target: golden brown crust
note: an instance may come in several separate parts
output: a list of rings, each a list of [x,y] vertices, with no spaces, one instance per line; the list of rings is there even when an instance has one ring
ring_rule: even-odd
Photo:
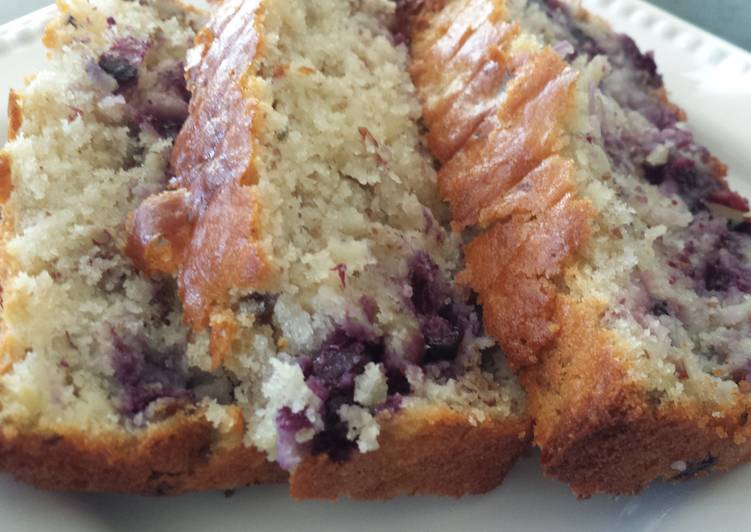
[[[253,76],[256,56],[263,45],[261,26],[263,11],[259,1],[234,0],[223,4],[216,12],[209,26],[199,33],[196,42],[203,46],[201,62],[189,71],[189,85],[192,93],[189,116],[175,142],[171,164],[176,176],[171,183],[171,190],[144,202],[130,219],[128,253],[144,271],[176,270],[186,323],[198,331],[208,327],[214,313],[226,313],[230,288],[261,288],[269,273],[269,265],[260,244],[259,225],[260,207],[247,186],[254,182],[255,139],[258,127],[257,100],[248,90],[248,79]],[[232,342],[211,345],[213,363],[217,366],[224,354],[219,348]],[[170,216],[175,198],[182,204],[179,216]]]
[[[15,140],[20,130],[23,119],[22,108],[21,104],[22,100],[21,94],[12,89],[9,92],[7,111],[8,119],[8,128],[7,135],[9,141]],[[7,202],[13,189],[12,172],[12,162],[11,157],[4,149],[0,153],[0,205]]]
[[[587,201],[574,197],[574,162],[562,155],[568,141],[565,130],[578,75],[550,47],[513,57],[506,53],[519,28],[504,20],[505,3],[488,0],[458,0],[439,12],[428,11],[412,13],[412,74],[423,105],[430,150],[444,163],[439,172],[439,192],[450,203],[456,229],[471,227],[483,230],[466,248],[466,269],[459,279],[475,289],[483,306],[486,329],[502,343],[512,365],[517,368],[536,363],[539,351],[553,343],[557,329],[551,319],[557,292],[556,284],[576,251],[589,238],[589,221],[594,214]],[[476,90],[476,83],[485,83],[484,73],[500,70],[508,80],[504,98],[499,101],[496,92],[500,82],[491,76],[490,90]],[[453,79],[471,80],[454,87]],[[473,9],[477,18],[468,16]]]
[[[72,491],[109,491],[156,495],[177,494],[191,491],[229,489],[252,484],[285,482],[286,474],[257,450],[244,447],[241,443],[223,448],[216,447],[214,430],[208,422],[194,417],[180,417],[163,424],[143,437],[126,439],[117,437],[90,438],[80,433],[59,434],[18,431],[6,426],[0,436],[0,469],[11,473],[18,479],[45,489]]]
[[[460,278],[480,294],[486,330],[500,341],[512,365],[517,368],[537,363],[540,352],[554,342],[558,332],[553,313],[558,295],[556,283],[563,273],[565,263],[589,236],[591,209],[588,202],[577,200],[572,193],[566,193],[553,205],[533,219],[514,217],[498,223],[473,240],[465,249],[467,268]]]
[[[513,186],[522,181],[548,158],[555,155],[564,147],[563,128],[577,74],[567,67],[551,49],[544,49],[518,70],[509,85],[506,98],[480,128],[483,134],[475,134],[439,171],[439,185],[442,195],[451,203],[455,226],[460,229],[476,225],[486,227],[499,220],[493,216],[494,206]]]
[[[528,450],[531,428],[529,419],[515,417],[479,422],[475,425],[468,420],[466,412],[456,412],[443,405],[442,407],[417,407],[402,411],[390,418],[381,417],[380,449],[364,454],[358,453],[345,463],[335,463],[324,455],[308,457],[299,465],[290,478],[291,493],[296,499],[314,498],[333,499],[344,496],[356,499],[385,499],[403,494],[428,494],[459,497],[463,495],[485,493],[499,485],[518,458]]]
[[[685,479],[715,470],[725,470],[751,457],[751,430],[748,419],[751,403],[744,397],[727,406],[668,403],[629,381],[625,352],[614,334],[602,328],[599,321],[600,306],[595,302],[574,302],[565,297],[559,299],[555,320],[560,329],[556,348],[549,351],[539,365],[525,369],[520,378],[528,393],[530,410],[535,420],[535,442],[542,450],[542,460],[547,474],[568,483],[579,496],[586,496],[603,491],[622,494],[636,493],[656,478]],[[682,463],[687,469],[680,471]]]
[[[8,200],[13,189],[11,168],[12,162],[11,157],[7,152],[3,151],[0,154],[0,203],[3,204]]]
[[[430,150],[439,161],[447,161],[466,143],[470,135],[494,108],[494,98],[510,73],[510,66],[507,55],[509,45],[519,32],[519,26],[503,22],[504,6],[468,2],[466,6],[457,11],[456,18],[447,17],[445,12],[425,11],[419,24],[424,26],[426,33],[414,33],[416,40],[413,47],[424,52],[414,54],[415,59],[410,67],[410,71],[421,92],[432,96],[423,107],[423,117],[429,129],[426,140]],[[471,9],[475,7],[480,8],[475,17]],[[463,38],[469,32],[469,38]],[[431,20],[431,15],[438,20]]]
[[[264,454],[241,444],[217,446],[215,432],[208,422],[195,418],[179,417],[140,438],[124,439],[113,437],[89,438],[79,432],[62,435],[21,432],[5,427],[0,440],[0,470],[10,472],[18,479],[44,489],[67,491],[101,491],[134,493],[148,495],[173,495],[193,491],[230,489],[254,484],[286,482],[287,474],[275,464],[268,462]],[[453,496],[484,493],[498,486],[516,461],[528,450],[532,431],[530,419],[515,417],[471,423],[465,414],[442,407],[420,407],[381,417],[380,449],[366,454],[357,453],[345,463],[334,463],[324,455],[305,458],[290,479],[291,494],[298,499],[333,499],[343,496],[359,499],[384,499],[403,494],[427,494]]]
[[[656,478],[679,479],[703,474],[710,469],[726,469],[751,457],[748,419],[751,402],[740,394],[728,406],[702,405],[695,402],[672,403],[636,384],[630,379],[628,361],[634,359],[614,334],[601,327],[601,305],[595,301],[574,301],[559,288],[566,268],[578,268],[574,253],[588,240],[590,219],[598,215],[585,200],[577,198],[573,182],[575,163],[562,157],[561,144],[565,143],[567,110],[571,110],[573,80],[562,60],[549,49],[509,59],[511,78],[503,102],[477,127],[472,116],[452,118],[470,123],[475,132],[448,160],[440,142],[433,139],[429,147],[444,164],[440,171],[442,195],[451,203],[456,228],[474,227],[484,229],[465,249],[467,267],[461,278],[480,294],[486,328],[504,347],[529,397],[529,411],[535,421],[534,443],[541,448],[545,472],[566,482],[582,497],[596,492],[635,493]],[[426,110],[427,134],[450,140],[433,112],[441,90],[438,73],[443,65],[434,59],[438,52],[449,52],[442,60],[451,62],[455,49],[437,49],[435,45],[463,24],[452,10],[472,4],[481,18],[486,13],[473,0],[457,0],[441,11],[413,8],[410,14],[414,80]],[[492,64],[497,50],[490,46],[483,60]],[[714,173],[721,180],[725,168],[713,159]],[[465,27],[464,43],[473,39]],[[667,103],[664,91],[656,95]],[[670,104],[681,118],[686,115]],[[590,16],[583,9],[578,16]]]
[[[23,119],[21,101],[22,103],[21,96],[16,90],[11,89],[9,92],[8,105],[8,140],[11,141],[15,139],[21,127]]]
[[[151,276],[161,273],[170,274],[176,273],[192,235],[190,224],[191,211],[188,202],[189,196],[182,190],[166,191],[166,192],[147,198],[138,209],[130,215],[127,224],[129,231],[125,252],[136,268]]]

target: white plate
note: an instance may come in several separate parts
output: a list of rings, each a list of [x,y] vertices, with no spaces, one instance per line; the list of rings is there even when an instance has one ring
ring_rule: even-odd
[[[242,489],[229,499],[218,493],[199,494],[172,498],[147,498],[111,495],[52,494],[36,490],[0,476],[0,531],[45,530],[85,532],[106,530],[127,532],[152,530],[184,532],[214,530],[295,530],[335,532],[339,530],[428,531],[480,530],[541,531],[666,531],[751,530],[751,504],[748,500],[751,483],[751,465],[730,473],[680,485],[656,485],[637,497],[612,498],[600,496],[579,503],[563,484],[542,477],[535,453],[514,469],[502,487],[489,495],[458,500],[426,497],[404,498],[384,503],[322,502],[293,503],[282,486]],[[731,181],[744,193],[751,196],[751,55],[725,42],[639,0],[584,0],[586,6],[611,21],[616,29],[630,33],[642,47],[656,50],[657,60],[674,100],[687,110],[698,138],[730,165]],[[0,27],[0,99],[13,87],[19,87],[24,76],[41,67],[44,55],[39,39],[44,22],[54,11],[46,9]],[[5,134],[4,117],[0,129]]]

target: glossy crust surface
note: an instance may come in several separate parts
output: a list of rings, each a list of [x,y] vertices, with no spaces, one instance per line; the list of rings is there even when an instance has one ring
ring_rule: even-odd
[[[466,267],[459,280],[472,287],[480,297],[486,329],[501,342],[512,366],[518,369],[538,362],[539,352],[554,343],[557,328],[552,319],[558,281],[577,250],[589,237],[589,220],[594,214],[588,200],[576,197],[573,179],[574,161],[562,155],[568,141],[565,128],[578,75],[551,48],[510,53],[511,38],[518,35],[519,27],[506,20],[505,3],[486,0],[462,0],[443,4],[408,2],[402,5],[403,14],[413,21],[408,27],[413,62],[411,70],[423,107],[430,149],[441,160],[448,153],[446,136],[440,137],[435,132],[447,131],[446,122],[472,125],[459,142],[451,141],[451,158],[444,160],[439,172],[440,194],[450,203],[456,230],[474,228],[476,235],[465,250]],[[498,69],[506,73],[491,84],[496,90],[475,91],[478,80],[484,80],[486,72]],[[453,77],[442,77],[445,62],[452,66]],[[505,85],[505,98],[498,99],[497,93]],[[489,25],[501,28],[495,32],[487,29]],[[473,105],[465,104],[470,93]],[[479,33],[492,37],[473,38]]]
[[[196,330],[207,329],[211,317],[228,325],[212,328],[211,350],[214,367],[218,367],[233,338],[234,322],[228,309],[228,294],[231,288],[260,288],[269,274],[269,264],[259,243],[258,224],[260,206],[248,188],[256,178],[254,165],[258,122],[256,115],[257,101],[250,88],[258,53],[263,46],[263,32],[259,30],[264,15],[261,1],[230,0],[217,7],[209,25],[197,35],[195,49],[200,55],[188,69],[188,83],[191,95],[189,116],[175,142],[171,164],[175,176],[168,190],[145,200],[129,219],[127,254],[139,269],[150,275],[159,273],[176,274],[186,323]]]
[[[580,497],[599,492],[634,494],[657,478],[682,480],[733,466],[751,457],[748,422],[749,401],[740,395],[726,408],[689,401],[665,405],[628,379],[629,354],[614,334],[601,327],[599,301],[574,301],[561,290],[563,275],[580,267],[575,252],[588,240],[590,219],[600,215],[574,190],[575,161],[562,156],[567,115],[574,108],[572,90],[575,74],[550,48],[509,58],[505,38],[479,39],[478,34],[508,35],[508,31],[488,31],[487,24],[507,29],[504,1],[483,0],[429,1],[402,1],[404,34],[410,42],[413,77],[423,104],[431,152],[443,163],[440,173],[442,194],[451,204],[456,229],[475,228],[475,236],[465,249],[467,267],[461,279],[479,293],[487,329],[503,346],[529,397],[534,424],[534,443],[541,448],[545,473],[568,483]],[[471,107],[461,103],[476,94],[473,82],[495,65],[507,68],[506,97],[500,101],[490,96]],[[472,129],[457,146],[443,123],[450,116],[457,132],[469,123]],[[461,84],[461,89],[439,80],[446,61]],[[470,54],[468,48],[479,42],[486,48]],[[474,58],[455,68],[461,55]],[[724,176],[724,166],[716,164],[718,180]],[[476,110],[482,108],[485,118],[478,124]],[[662,88],[657,96],[666,99]]]

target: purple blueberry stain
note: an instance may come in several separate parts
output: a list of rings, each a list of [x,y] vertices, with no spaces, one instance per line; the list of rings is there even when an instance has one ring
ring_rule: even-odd
[[[99,67],[113,77],[118,83],[121,88],[135,84],[138,80],[139,68],[149,48],[149,42],[140,40],[130,37],[117,40],[110,49],[99,57],[98,63]]]
[[[656,249],[667,270],[667,285],[692,289],[703,299],[710,299],[722,306],[738,304],[751,290],[751,220],[737,221],[724,218],[718,205],[743,215],[749,212],[749,201],[727,187],[721,176],[721,170],[707,149],[698,144],[691,132],[682,126],[682,112],[667,101],[653,53],[642,51],[630,37],[605,30],[585,17],[579,17],[577,8],[559,0],[529,0],[546,15],[552,24],[550,43],[563,57],[584,56],[590,59],[597,55],[606,56],[610,67],[598,87],[590,86],[591,113],[598,115],[605,150],[614,169],[622,176],[637,176],[670,199],[677,212],[681,200],[694,217],[688,226],[677,225],[670,235],[670,241],[683,243],[683,249],[675,250],[673,246],[656,243]],[[647,316],[681,321],[689,319],[679,301],[666,301],[654,295],[645,286],[643,297],[630,303],[634,307],[623,309],[644,327],[658,326]],[[632,129],[611,118],[594,102],[597,89],[627,110],[638,113],[647,121],[629,120]],[[709,359],[728,357],[727,349],[714,345],[703,354]],[[685,476],[692,476],[698,471],[711,465],[713,458],[689,466]],[[636,193],[627,200],[636,206],[647,203],[648,194]],[[745,366],[736,372],[744,382],[749,372]],[[434,337],[438,328],[433,326],[427,329]],[[675,220],[681,224],[683,219],[676,214]],[[573,45],[574,55],[565,43]],[[744,325],[740,335],[746,336]],[[668,158],[661,158],[664,149]]]
[[[382,403],[374,408],[374,412],[378,414],[382,412],[389,412],[393,413],[398,411],[401,409],[404,397],[401,393],[395,393],[388,396],[386,400]]]
[[[334,461],[346,460],[355,448],[355,444],[347,438],[347,425],[339,416],[340,406],[354,404],[355,378],[363,372],[366,365],[371,362],[381,362],[384,357],[385,348],[383,339],[367,326],[356,322],[350,322],[334,330],[315,353],[297,358],[309,388],[322,401],[321,414],[324,427],[314,437],[311,443],[311,451],[315,454],[325,453]]]
[[[409,261],[408,283],[410,287],[410,297],[412,305],[417,313],[426,315],[434,313],[446,303],[450,296],[450,286],[437,265],[426,252],[419,252]]]
[[[405,373],[400,369],[391,367],[386,369],[386,379],[388,391],[388,394],[386,402],[388,402],[390,397],[400,396],[408,396],[411,392],[411,387]]]
[[[458,349],[463,337],[463,333],[462,326],[448,317],[435,314],[424,319],[421,328],[425,341],[425,357],[428,362],[443,360],[451,360],[457,356]]]
[[[131,417],[144,411],[154,401],[165,398],[169,398],[179,401],[190,401],[193,397],[188,388],[187,369],[181,352],[175,347],[162,352],[155,350],[139,337],[122,335],[113,330],[112,337],[113,347],[112,362],[114,377],[121,389],[119,400],[121,414]]]
[[[745,294],[751,293],[751,268],[746,257],[748,249],[751,248],[751,237],[734,229],[726,220],[715,217],[708,212],[704,211],[695,217],[683,235],[684,241],[681,251],[668,257],[667,266],[675,271],[677,275],[682,276],[694,283],[694,289],[699,295],[707,296],[718,293],[726,294],[731,292]],[[666,252],[660,248],[662,254]]]
[[[385,402],[370,409],[374,413],[400,410],[403,399],[413,391],[405,372],[412,365],[422,366],[426,376],[442,383],[458,376],[457,361],[464,338],[468,335],[479,335],[481,331],[480,318],[473,305],[465,303],[460,292],[453,288],[447,277],[427,253],[418,252],[407,262],[408,273],[402,287],[402,295],[405,299],[405,307],[415,315],[420,326],[401,353],[389,352],[383,335],[376,328],[378,305],[370,296],[362,296],[359,301],[367,321],[363,323],[350,319],[337,326],[314,352],[300,355],[296,358],[308,387],[322,402],[319,413],[324,427],[316,433],[305,449],[313,454],[325,454],[333,461],[346,461],[356,449],[356,444],[347,437],[348,425],[338,414],[342,406],[355,404],[354,394],[357,377],[363,373],[367,365],[373,363],[381,365],[386,380],[387,392]],[[276,417],[282,446],[277,450],[284,467],[295,464],[301,447],[291,440],[290,432],[300,430],[290,412],[280,410]]]
[[[707,203],[711,202],[713,198],[730,201],[725,195],[726,190],[725,185],[714,177],[709,169],[697,163],[694,159],[687,157],[671,156],[665,164],[654,166],[645,163],[643,168],[645,180],[655,186],[659,186],[665,195],[677,194],[682,198],[693,214],[707,209]]]
[[[732,289],[746,294],[751,293],[751,268],[743,258],[728,249],[719,249],[715,256],[710,257],[704,271],[703,278],[706,290],[718,292],[727,292]]]
[[[626,61],[630,66],[640,77],[639,81],[645,86],[657,89],[663,87],[663,81],[658,71],[656,63],[654,59],[654,53],[650,51],[645,53],[641,51],[633,39],[624,33],[617,36],[621,51],[622,51]]]
[[[456,359],[461,344],[467,331],[471,329],[473,308],[462,301],[454,293],[451,285],[436,263],[425,252],[418,252],[410,262],[408,280],[411,291],[410,302],[418,318],[424,348],[421,360],[424,364],[440,361],[450,361]]]
[[[340,263],[330,270],[338,275],[340,283],[342,289],[346,288],[347,272],[347,265]]]
[[[371,296],[363,295],[360,299],[360,305],[366,318],[371,324],[375,323],[379,310],[376,302]]]
[[[184,69],[184,62],[179,62],[172,67],[159,72],[160,83],[166,90],[170,91],[179,96],[186,102],[190,100],[191,95],[188,89]]]
[[[85,69],[88,77],[94,88],[98,91],[104,94],[109,94],[115,91],[119,87],[117,80],[102,68],[98,63],[92,61],[87,64]]]
[[[376,335],[364,325],[353,322],[335,330],[323,343],[318,352],[313,355],[307,368],[310,376],[314,376],[331,390],[346,390],[354,387],[354,378],[361,373],[364,368],[369,362],[382,360],[384,351],[383,338]]]
[[[655,300],[650,308],[650,314],[654,315],[654,316],[658,317],[666,315],[671,315],[669,304],[667,301],[659,300]]]
[[[751,361],[747,361],[746,363],[741,366],[734,369],[731,373],[731,379],[737,384],[744,382],[751,385]]]
[[[535,4],[554,21],[556,22],[560,32],[558,42],[569,42],[573,47],[575,51],[571,54],[575,57],[582,55],[592,57],[606,53],[596,39],[587,33],[584,28],[576,19],[569,6],[557,0],[530,0]]]
[[[161,137],[175,137],[189,115],[189,107],[190,93],[187,88],[184,72],[184,66],[181,61],[167,66],[157,73],[158,83],[156,88],[132,100],[134,122],[152,127]]]
[[[132,37],[126,37],[118,40],[94,62],[87,67],[87,72],[94,85],[103,92],[120,94],[125,98],[129,119],[136,135],[140,131],[152,132],[164,138],[175,137],[188,117],[190,96],[184,76],[184,65],[180,62],[163,66],[156,72],[157,80],[156,86],[148,89],[139,86],[139,77],[146,55],[154,43]]]
[[[626,78],[621,77],[612,80],[607,76],[601,87],[624,107],[638,111],[661,129],[674,125],[679,120],[675,110],[665,105],[658,91],[663,87],[663,81],[651,52],[642,52],[630,36],[622,34],[603,33],[593,26],[585,19],[578,17],[576,9],[558,0],[533,0],[554,24],[555,44],[567,42],[573,46],[574,52],[564,56],[584,56],[590,59],[596,56],[606,56],[610,64],[617,69],[628,74]]]
[[[302,430],[309,429],[313,426],[303,412],[295,413],[288,407],[284,407],[278,411],[275,419],[277,430],[277,461],[282,468],[288,471],[292,470],[297,466],[301,459],[303,450],[303,446],[297,441],[297,434]]]
[[[152,43],[148,40],[138,39],[134,37],[125,37],[114,42],[107,53],[114,56],[124,59],[137,68],[140,67]]]

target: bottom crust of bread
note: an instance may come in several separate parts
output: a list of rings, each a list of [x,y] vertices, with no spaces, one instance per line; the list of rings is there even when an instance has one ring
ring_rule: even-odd
[[[184,417],[167,424],[139,439],[91,438],[79,432],[62,435],[18,432],[6,428],[0,438],[0,469],[12,473],[17,479],[44,489],[63,491],[98,491],[131,493],[147,495],[171,495],[200,490],[220,490],[255,484],[285,482],[288,475],[257,450],[245,447],[240,443],[234,446],[211,450],[216,434],[210,423],[193,417]]]
[[[576,437],[573,444],[553,452],[543,453],[543,464],[546,474],[569,484],[574,493],[583,498],[599,492],[628,495],[638,493],[655,479],[682,481],[696,478],[718,471],[726,471],[751,458],[751,439],[738,444],[729,434],[737,427],[703,426],[702,416],[693,417],[681,411],[663,412],[652,410],[644,413],[642,419],[620,420],[616,418],[589,434]]]
[[[531,434],[530,419],[515,417],[483,421],[473,425],[468,422],[466,414],[444,407],[413,408],[381,421],[380,448],[372,452],[356,455],[346,462],[336,464],[324,455],[307,458],[297,467],[290,479],[291,495],[298,499],[348,497],[354,499],[385,499],[400,495],[426,494],[458,497],[463,495],[486,493],[499,485],[518,458],[528,451]]]
[[[539,365],[524,371],[521,378],[529,397],[531,414],[535,420],[535,442],[542,450],[542,461],[546,474],[567,483],[579,497],[588,497],[595,493],[635,494],[656,479],[680,481],[705,475],[711,471],[724,471],[751,458],[751,425],[748,421],[751,404],[744,398],[723,408],[686,401],[680,404],[664,403],[627,379],[627,366],[611,333],[599,327],[597,305],[582,303],[573,303],[561,297],[556,311],[560,334],[556,348],[546,354]]]
[[[260,452],[240,444],[217,448],[212,425],[196,417],[185,416],[165,424],[140,439],[92,438],[80,433],[59,434],[19,432],[6,428],[0,439],[0,470],[12,473],[17,479],[44,489],[63,491],[96,491],[130,493],[146,495],[174,495],[194,491],[231,489],[248,485],[287,482],[287,474]],[[384,499],[403,494],[425,494],[455,496],[484,493],[499,485],[518,458],[528,451],[532,425],[527,417],[469,423],[466,415],[443,407],[409,409],[382,419],[379,450],[354,456],[346,462],[336,463],[324,455],[308,457],[297,467],[290,480],[292,495],[298,499],[333,499],[343,496],[359,499]]]

